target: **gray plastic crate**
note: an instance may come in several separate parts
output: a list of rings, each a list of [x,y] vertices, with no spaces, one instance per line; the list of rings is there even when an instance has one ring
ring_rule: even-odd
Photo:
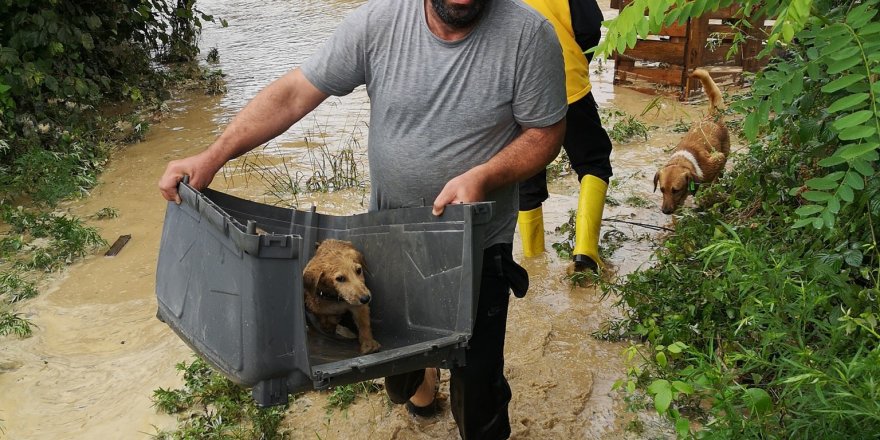
[[[448,206],[440,218],[432,215],[430,207],[396,209],[351,216],[336,216],[259,204],[208,189],[201,193],[182,183],[179,188],[182,204],[168,203],[163,230],[157,272],[158,318],[169,325],[197,353],[235,383],[254,387],[253,395],[259,405],[281,404],[291,393],[362,381],[431,366],[463,366],[465,349],[472,331],[478,298],[482,256],[483,229],[493,213],[491,203]],[[359,355],[357,342],[324,335],[307,326],[303,301],[302,269],[314,253],[317,243],[329,238],[351,241],[366,257],[366,282],[372,293],[371,318],[374,336],[383,346],[377,353]]]

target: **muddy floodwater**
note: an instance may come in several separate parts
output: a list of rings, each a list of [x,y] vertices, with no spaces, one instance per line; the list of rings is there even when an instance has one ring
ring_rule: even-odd
[[[195,93],[177,97],[165,118],[152,126],[146,140],[117,152],[90,197],[64,204],[61,209],[85,218],[108,206],[119,210],[118,218],[90,221],[110,244],[120,235],[131,234],[131,242],[114,258],[105,258],[102,252],[45,279],[40,297],[25,302],[19,310],[37,325],[30,339],[0,338],[0,439],[114,439],[147,438],[158,429],[173,429],[176,418],[158,413],[150,401],[154,388],[181,386],[175,363],[191,360],[192,353],[168,327],[156,319],[155,270],[165,205],[155,186],[168,160],[196,153],[209,144],[238,109],[268,82],[301,63],[360,0],[275,0],[263,1],[199,0],[199,7],[230,22],[226,29],[208,25],[202,40],[203,53],[216,46],[229,91],[225,96],[210,97]],[[622,351],[627,344],[599,341],[589,336],[613,315],[613,300],[594,288],[572,287],[565,278],[567,263],[556,256],[550,245],[563,239],[553,228],[564,223],[577,203],[577,180],[571,173],[552,182],[550,199],[544,205],[547,248],[545,255],[524,260],[516,241],[514,255],[531,274],[531,289],[525,298],[511,301],[506,350],[506,372],[514,392],[510,410],[514,439],[553,439],[640,438],[624,429],[632,417],[611,384],[626,373]],[[229,164],[212,184],[213,188],[267,203],[279,203],[265,175],[307,176],[326,165],[317,152],[353,148],[360,180],[368,181],[365,159],[369,101],[362,87],[345,98],[332,98],[273,143]],[[415,439],[458,438],[448,408],[443,417],[428,421],[412,419],[402,407],[390,407],[382,393],[358,399],[347,411],[326,412],[327,393],[310,392],[292,401],[283,427],[296,439]],[[652,127],[647,137],[616,144],[612,158],[615,175],[605,217],[655,225],[665,225],[669,219],[658,211],[659,196],[652,194],[651,176],[681,135],[671,129],[705,112],[704,104],[684,105],[663,97],[658,111],[650,111],[639,118]],[[603,235],[617,230],[626,238],[607,262],[621,275],[648,263],[655,231],[609,220],[603,224]],[[638,115],[655,97],[612,85],[612,63],[593,64],[594,93],[601,107]],[[322,213],[349,214],[365,212],[367,188],[358,188],[330,193],[299,194],[291,202],[303,207],[314,203]],[[670,435],[662,422],[642,414],[652,438]],[[448,391],[448,372],[443,373],[442,392]]]

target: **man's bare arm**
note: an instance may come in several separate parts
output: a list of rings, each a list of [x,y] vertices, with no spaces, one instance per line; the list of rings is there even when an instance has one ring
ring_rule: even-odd
[[[324,101],[328,96],[310,83],[299,69],[295,69],[273,82],[257,94],[236,116],[214,143],[201,153],[183,159],[170,162],[159,182],[159,188],[165,200],[180,202],[176,187],[184,175],[188,175],[192,186],[201,189],[208,186],[217,172],[227,161],[239,156],[278,136]]]
[[[547,127],[525,129],[520,135],[488,161],[471,169],[449,181],[434,201],[433,210],[434,215],[441,215],[446,204],[465,203],[483,201],[487,193],[497,188],[522,181],[536,174],[545,168],[559,153],[565,132],[565,118],[556,123]]]

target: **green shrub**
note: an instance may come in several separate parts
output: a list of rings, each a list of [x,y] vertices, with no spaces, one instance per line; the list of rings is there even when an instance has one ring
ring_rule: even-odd
[[[266,408],[257,407],[247,389],[238,386],[214,371],[201,359],[196,358],[190,363],[181,362],[175,367],[182,372],[185,384],[182,389],[166,389],[160,388],[154,391],[153,400],[155,405],[159,410],[169,414],[178,414],[178,429],[170,432],[160,431],[153,437],[159,439],[193,439],[216,438],[270,439],[284,438],[284,433],[278,431],[287,406],[277,406]]]
[[[653,399],[655,409],[673,420],[679,435],[703,438],[872,438],[880,436],[880,335],[877,328],[878,268],[877,225],[880,220],[880,180],[875,172],[880,124],[877,72],[880,56],[878,0],[780,0],[750,1],[739,2],[745,19],[734,25],[744,30],[749,17],[768,16],[776,18],[765,52],[776,51],[767,68],[757,74],[749,94],[731,106],[743,116],[742,132],[752,144],[720,182],[701,189],[697,199],[700,211],[684,211],[675,229],[656,254],[654,268],[634,273],[607,288],[619,296],[623,318],[609,324],[599,336],[606,338],[630,338],[638,341],[629,351],[629,374],[616,385],[636,394],[640,389]],[[611,24],[605,49],[632,47],[638,34],[724,6],[732,1],[637,0]],[[700,429],[692,433],[689,422],[697,422]]]

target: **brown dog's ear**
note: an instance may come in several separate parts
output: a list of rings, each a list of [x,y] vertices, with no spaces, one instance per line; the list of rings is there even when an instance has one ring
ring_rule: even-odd
[[[653,192],[656,192],[657,186],[658,185],[660,172],[658,171],[657,171],[654,176],[653,181],[654,187]]]
[[[303,274],[303,286],[307,292],[312,292],[316,291],[319,282],[323,272],[315,267],[307,267]]]

